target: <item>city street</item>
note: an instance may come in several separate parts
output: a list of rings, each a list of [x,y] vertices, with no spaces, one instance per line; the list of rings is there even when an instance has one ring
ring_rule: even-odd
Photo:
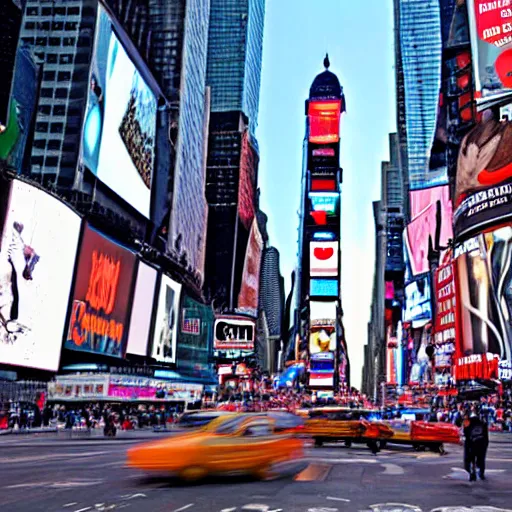
[[[167,479],[149,478],[138,472],[124,467],[126,449],[140,441],[133,438],[109,440],[87,438],[67,440],[61,435],[34,439],[29,436],[5,436],[0,439],[0,510],[7,511],[51,512],[55,511],[86,512],[117,510],[133,510],[179,512],[186,510],[212,512],[265,511],[302,512],[381,511],[416,511],[429,512],[433,510],[460,512],[507,511],[512,508],[512,490],[510,483],[512,472],[512,435],[493,435],[488,456],[487,481],[470,483],[462,468],[462,448],[448,447],[448,455],[442,457],[429,452],[415,452],[406,447],[392,447],[373,457],[364,447],[346,448],[340,445],[328,445],[322,448],[308,450],[304,470],[298,475],[265,482],[236,478],[211,479],[198,485],[187,485]]]

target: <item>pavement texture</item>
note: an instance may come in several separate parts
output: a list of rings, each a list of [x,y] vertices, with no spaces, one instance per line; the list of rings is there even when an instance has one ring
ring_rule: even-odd
[[[0,511],[63,512],[130,511],[181,512],[240,512],[244,511],[283,512],[512,512],[512,434],[493,435],[487,458],[487,480],[470,483],[462,467],[462,447],[447,446],[448,454],[444,456],[428,452],[415,452],[407,447],[390,446],[374,457],[364,446],[347,447],[331,444],[315,449],[308,449],[300,473],[271,481],[260,481],[231,477],[210,479],[195,485],[187,485],[169,478],[155,478],[125,467],[126,449],[154,434],[146,432],[119,439],[65,438],[61,435],[50,437],[22,437],[6,436],[0,439]]]

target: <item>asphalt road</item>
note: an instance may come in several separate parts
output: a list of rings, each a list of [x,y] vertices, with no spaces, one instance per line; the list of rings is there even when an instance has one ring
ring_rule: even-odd
[[[126,449],[138,442],[137,438],[109,440],[77,439],[69,440],[53,437],[38,439],[27,436],[6,436],[0,439],[0,511],[5,512],[17,511],[46,512],[146,511],[165,512],[235,512],[250,511],[273,512],[400,512],[404,511],[425,512],[512,512],[512,435],[493,436],[488,455],[488,480],[471,484],[462,468],[462,449],[448,446],[449,454],[443,457],[429,452],[417,453],[405,447],[391,447],[373,457],[365,447],[346,448],[335,444],[308,450],[304,470],[298,475],[265,482],[236,478],[213,479],[190,487],[168,479],[149,478],[138,472],[124,467]]]

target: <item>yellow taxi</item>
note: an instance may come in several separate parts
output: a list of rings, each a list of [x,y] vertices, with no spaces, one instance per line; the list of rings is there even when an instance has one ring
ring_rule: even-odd
[[[274,428],[274,423],[271,418],[239,414],[231,414],[217,418],[202,428],[188,433],[179,434],[160,440],[143,444],[127,451],[127,463],[129,467],[155,472],[175,475],[187,481],[196,481],[210,474],[227,474],[232,475],[249,474],[259,478],[270,478],[277,475],[278,471],[298,462],[304,456],[304,444],[302,440],[290,434],[276,434]]]

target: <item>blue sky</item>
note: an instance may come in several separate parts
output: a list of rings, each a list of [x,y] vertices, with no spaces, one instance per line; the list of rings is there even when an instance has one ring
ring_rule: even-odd
[[[341,165],[344,170],[342,193],[342,296],[348,345],[352,368],[352,384],[359,388],[363,361],[363,348],[367,340],[367,323],[369,319],[374,261],[374,236],[372,201],[380,198],[380,162],[389,158],[388,134],[396,130],[395,105],[392,0],[319,0],[266,0],[266,12],[259,122],[257,133],[260,151],[259,185],[262,191],[261,207],[269,216],[270,243],[279,249],[281,256],[281,271],[285,278],[288,294],[291,273],[296,264],[298,215],[302,161],[302,144],[305,126],[304,104],[314,77],[324,69],[322,64],[325,53],[329,53],[332,71],[337,75],[344,89],[347,105],[347,112],[341,122]]]

